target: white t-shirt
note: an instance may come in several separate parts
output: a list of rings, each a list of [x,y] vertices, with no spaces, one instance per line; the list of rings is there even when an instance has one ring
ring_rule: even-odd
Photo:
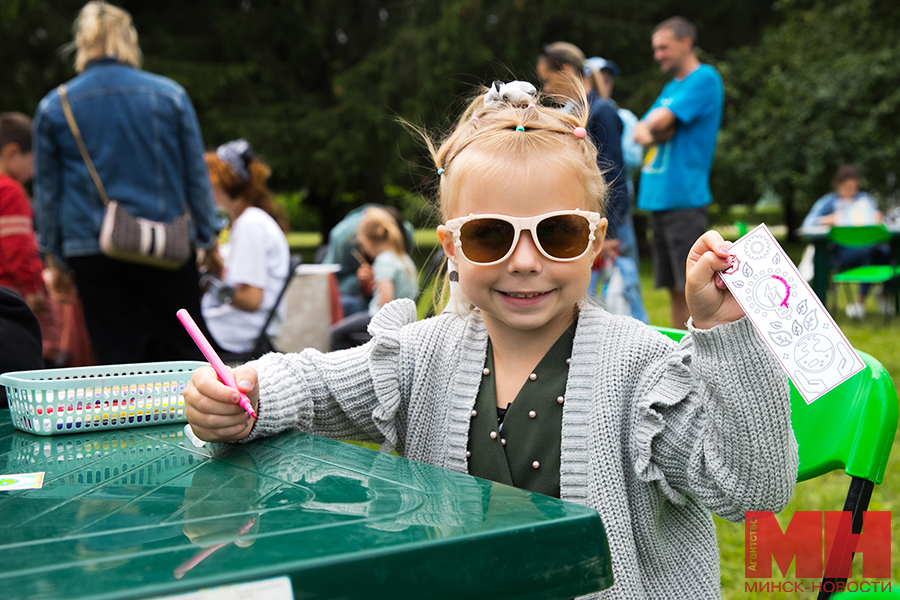
[[[263,300],[256,311],[248,312],[220,302],[211,294],[205,294],[200,305],[211,335],[222,348],[234,352],[250,351],[287,277],[290,261],[290,252],[286,237],[274,219],[264,211],[256,207],[248,207],[232,224],[229,241],[221,250],[225,261],[225,283],[230,286],[244,284],[263,289]],[[280,331],[287,306],[282,302],[267,330],[270,336],[275,337]]]

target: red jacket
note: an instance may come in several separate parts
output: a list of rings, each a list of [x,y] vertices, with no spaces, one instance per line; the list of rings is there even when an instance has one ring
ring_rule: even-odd
[[[8,287],[23,295],[38,291],[44,287],[42,273],[44,266],[38,251],[33,224],[33,210],[23,187],[10,177],[0,174],[0,286]]]

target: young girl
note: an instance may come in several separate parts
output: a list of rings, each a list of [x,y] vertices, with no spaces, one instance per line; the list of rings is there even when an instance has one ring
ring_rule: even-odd
[[[250,352],[287,277],[290,263],[290,251],[285,235],[288,225],[285,210],[274,202],[265,184],[271,173],[270,168],[257,158],[246,140],[240,139],[222,145],[214,152],[205,153],[205,159],[216,204],[226,212],[231,222],[231,230],[224,265],[214,274],[233,290],[233,295],[206,293],[201,300],[202,313],[211,334],[220,347],[232,352]],[[286,307],[282,302],[278,318],[274,319],[268,329],[269,336],[278,336]]]
[[[370,320],[382,306],[395,299],[402,298],[416,299],[418,282],[415,264],[406,252],[403,235],[393,216],[384,209],[373,207],[366,210],[357,228],[357,238],[364,255],[376,257],[371,265],[363,264],[360,268],[360,280],[374,281],[374,292],[367,311],[351,315],[333,326],[331,333],[330,346],[331,350],[346,349],[359,344],[356,340],[365,333]]]
[[[595,598],[720,598],[718,552],[711,512],[739,522],[747,510],[780,510],[791,496],[797,471],[797,447],[791,428],[787,377],[716,274],[729,266],[728,245],[716,232],[707,232],[694,244],[687,266],[687,298],[693,317],[684,340],[678,345],[635,319],[612,315],[584,301],[592,262],[603,242],[607,221],[600,216],[605,185],[596,163],[596,150],[584,133],[585,116],[544,108],[527,83],[496,85],[470,105],[449,137],[440,145],[429,144],[440,181],[440,206],[445,223],[437,229],[451,266],[451,311],[416,323],[415,306],[408,300],[393,301],[376,314],[369,327],[374,339],[362,347],[326,354],[308,350],[296,355],[271,354],[235,370],[236,379],[259,413],[254,421],[237,405],[238,395],[219,381],[211,367],[197,370],[185,392],[187,417],[197,435],[208,441],[253,440],[294,428],[329,437],[377,441],[411,459],[511,484],[596,508],[609,537],[615,584]]]

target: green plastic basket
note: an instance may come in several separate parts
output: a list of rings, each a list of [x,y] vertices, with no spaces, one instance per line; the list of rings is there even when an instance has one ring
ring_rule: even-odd
[[[183,391],[195,369],[208,364],[200,361],[172,361],[168,362],[127,364],[87,367],[10,372],[0,375],[0,385],[5,385],[13,424],[19,430],[43,436],[185,422]]]

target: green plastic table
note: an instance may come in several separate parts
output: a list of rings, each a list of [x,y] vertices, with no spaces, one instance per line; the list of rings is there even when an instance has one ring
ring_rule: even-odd
[[[150,598],[287,575],[295,599],[504,598],[566,599],[612,586],[612,572],[606,536],[599,514],[585,507],[348,444],[296,432],[240,446],[212,445],[196,448],[183,434],[183,424],[39,438],[13,429],[7,409],[0,412],[0,474],[46,472],[41,489],[0,492],[0,584],[3,598]]]

